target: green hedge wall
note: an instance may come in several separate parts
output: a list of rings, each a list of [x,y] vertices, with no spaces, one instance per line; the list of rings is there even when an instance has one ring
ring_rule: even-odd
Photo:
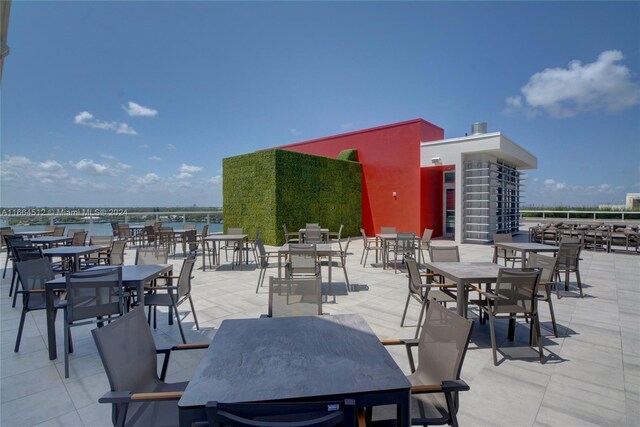
[[[284,243],[283,223],[294,233],[308,222],[318,224],[335,232],[344,223],[343,236],[358,236],[361,223],[362,168],[360,163],[329,158],[276,149],[223,159],[223,195],[224,227],[241,227],[252,236],[256,229],[261,229],[265,244],[280,245]]]

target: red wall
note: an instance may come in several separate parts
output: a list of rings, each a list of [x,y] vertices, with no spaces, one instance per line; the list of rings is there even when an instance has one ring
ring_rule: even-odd
[[[421,119],[408,121],[279,147],[283,149],[335,158],[343,149],[358,149],[358,160],[363,166],[362,225],[368,236],[379,232],[382,226],[395,226],[401,232],[414,232],[421,235],[425,223],[426,209],[430,210],[431,206],[422,202],[425,190],[420,165],[420,141],[426,141],[444,139],[444,130]],[[442,179],[440,179],[440,199],[442,196]]]

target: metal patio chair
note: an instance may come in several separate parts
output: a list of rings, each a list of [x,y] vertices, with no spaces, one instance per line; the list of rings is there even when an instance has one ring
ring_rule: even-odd
[[[270,277],[269,284],[269,294],[268,317],[275,317],[300,316],[322,315],[322,285],[320,277],[309,277],[301,278],[297,277],[281,278]]]
[[[263,240],[261,238],[257,238],[255,242],[258,253],[258,265],[260,269],[259,276],[256,289],[257,294],[260,287],[261,287],[264,281],[266,274],[267,268],[277,267],[277,263],[270,263],[270,257],[273,256],[278,257],[278,251],[266,251]]]
[[[494,253],[493,262],[497,264],[500,258],[504,259],[504,264],[506,268],[507,262],[511,261],[512,265],[512,269],[515,265],[515,261],[520,261],[520,257],[512,250],[508,250],[499,248],[494,248]],[[493,236],[494,243],[512,243],[513,238],[511,233],[495,233]]]
[[[558,259],[557,257],[546,256],[535,253],[530,253],[526,268],[537,268],[541,270],[540,276],[540,280],[538,288],[538,301],[544,301],[548,303],[553,330],[555,337],[559,337],[551,296],[551,286],[558,286],[558,283],[553,283],[554,275]]]
[[[360,262],[363,266],[363,268],[366,267],[366,261],[370,251],[373,250],[377,254],[383,250],[383,247],[379,243],[378,239],[374,237],[370,238],[366,236],[365,230],[361,228],[360,231],[363,239],[363,243],[364,247]]]

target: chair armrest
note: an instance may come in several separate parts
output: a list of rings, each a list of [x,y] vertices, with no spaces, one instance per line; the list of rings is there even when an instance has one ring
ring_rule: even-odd
[[[475,291],[483,295],[488,299],[493,300],[498,299],[498,295],[497,297],[495,294],[485,291],[478,287],[473,285],[469,285],[470,288]]]
[[[380,340],[381,344],[385,346],[390,345],[404,345],[408,347],[417,346],[420,342],[416,339],[384,339]]]
[[[178,400],[183,396],[183,391],[175,391],[173,392],[161,392],[139,393],[135,393],[131,394],[131,401],[148,401],[171,400]]]
[[[448,393],[464,391],[468,391],[470,388],[466,382],[462,380],[445,380],[440,384],[416,385],[411,387],[411,394],[430,393],[434,393],[441,392]]]
[[[106,393],[101,397],[98,400],[99,403],[126,403],[131,401],[131,397],[132,393],[131,391],[111,391]]]
[[[194,343],[190,344],[181,344],[171,347],[170,351],[171,350],[177,350],[175,351],[182,350],[201,349],[205,349],[209,347],[210,343]]]

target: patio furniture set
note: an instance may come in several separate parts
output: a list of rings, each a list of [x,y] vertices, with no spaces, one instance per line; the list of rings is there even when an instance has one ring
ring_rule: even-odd
[[[564,222],[556,222],[543,225],[539,225],[529,228],[529,241],[545,244],[553,244],[557,245],[563,237],[571,237],[576,239],[582,243],[585,248],[610,252],[620,247],[624,247],[627,252],[631,249],[635,252],[640,251],[640,229],[638,225],[597,222],[584,224]]]

